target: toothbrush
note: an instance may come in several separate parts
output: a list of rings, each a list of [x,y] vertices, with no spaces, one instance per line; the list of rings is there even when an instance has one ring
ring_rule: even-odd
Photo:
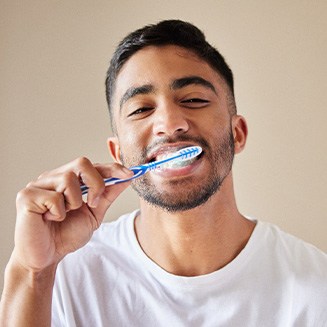
[[[164,164],[168,162],[177,161],[183,161],[191,159],[197,156],[202,152],[202,148],[198,146],[190,146],[173,153],[168,157],[161,160],[154,161],[149,163],[129,168],[135,174],[130,178],[123,179],[112,177],[108,178],[104,178],[105,186],[121,183],[138,178],[139,177],[152,170],[160,168]],[[88,192],[88,187],[82,184],[81,189],[83,195]]]

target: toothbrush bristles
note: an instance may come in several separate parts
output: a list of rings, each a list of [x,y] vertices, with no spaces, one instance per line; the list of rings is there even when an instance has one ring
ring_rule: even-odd
[[[180,150],[174,153],[169,155],[164,159],[158,161],[154,161],[151,165],[150,170],[156,169],[157,168],[161,168],[164,163],[173,161],[177,160],[181,160],[182,161],[190,159],[197,156],[198,155],[202,152],[202,148],[198,146],[191,146],[193,147],[188,147]]]

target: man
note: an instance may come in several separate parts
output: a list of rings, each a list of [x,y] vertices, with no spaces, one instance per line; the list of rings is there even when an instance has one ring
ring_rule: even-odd
[[[325,308],[327,267],[326,255],[317,249],[283,232],[270,224],[246,218],[237,210],[233,189],[232,166],[234,155],[242,151],[246,143],[247,127],[245,119],[236,113],[232,73],[222,56],[206,42],[202,33],[191,24],[173,20],[147,26],[128,35],[118,47],[111,62],[106,82],[107,96],[114,136],[108,140],[108,146],[116,164],[92,164],[87,158],[81,158],[52,171],[43,174],[17,195],[17,221],[14,250],[5,274],[5,285],[1,306],[1,321],[4,326],[49,326],[52,319],[52,326],[284,326],[327,326],[327,316]],[[101,224],[104,215],[114,200],[130,183],[126,183],[105,187],[103,178],[110,176],[127,178],[133,175],[126,167],[148,162],[190,145],[200,145],[204,152],[195,160],[151,172],[131,183],[140,198],[140,210],[124,216],[112,223]],[[87,202],[83,202],[80,186],[81,182],[89,187]]]

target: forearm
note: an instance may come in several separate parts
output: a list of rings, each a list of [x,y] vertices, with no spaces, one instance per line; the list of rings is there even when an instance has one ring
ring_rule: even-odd
[[[51,326],[51,313],[52,293],[55,274],[56,266],[52,266],[41,272],[32,272],[27,270],[23,267],[16,263],[11,259],[6,268],[4,288],[1,300],[0,309],[0,327],[4,326],[9,327],[13,326],[18,327],[22,326],[26,327],[33,326]]]

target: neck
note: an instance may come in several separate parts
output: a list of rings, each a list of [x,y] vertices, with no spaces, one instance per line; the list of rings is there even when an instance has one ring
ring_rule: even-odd
[[[232,180],[230,176],[225,181],[220,190],[203,205],[191,210],[171,213],[155,207],[141,200],[141,214],[136,218],[135,227],[138,240],[144,252],[157,264],[170,273],[183,276],[194,276],[206,274],[218,270],[233,260],[245,246],[254,228],[254,224],[242,216],[237,209],[232,189]],[[232,192],[226,192],[229,188]]]

